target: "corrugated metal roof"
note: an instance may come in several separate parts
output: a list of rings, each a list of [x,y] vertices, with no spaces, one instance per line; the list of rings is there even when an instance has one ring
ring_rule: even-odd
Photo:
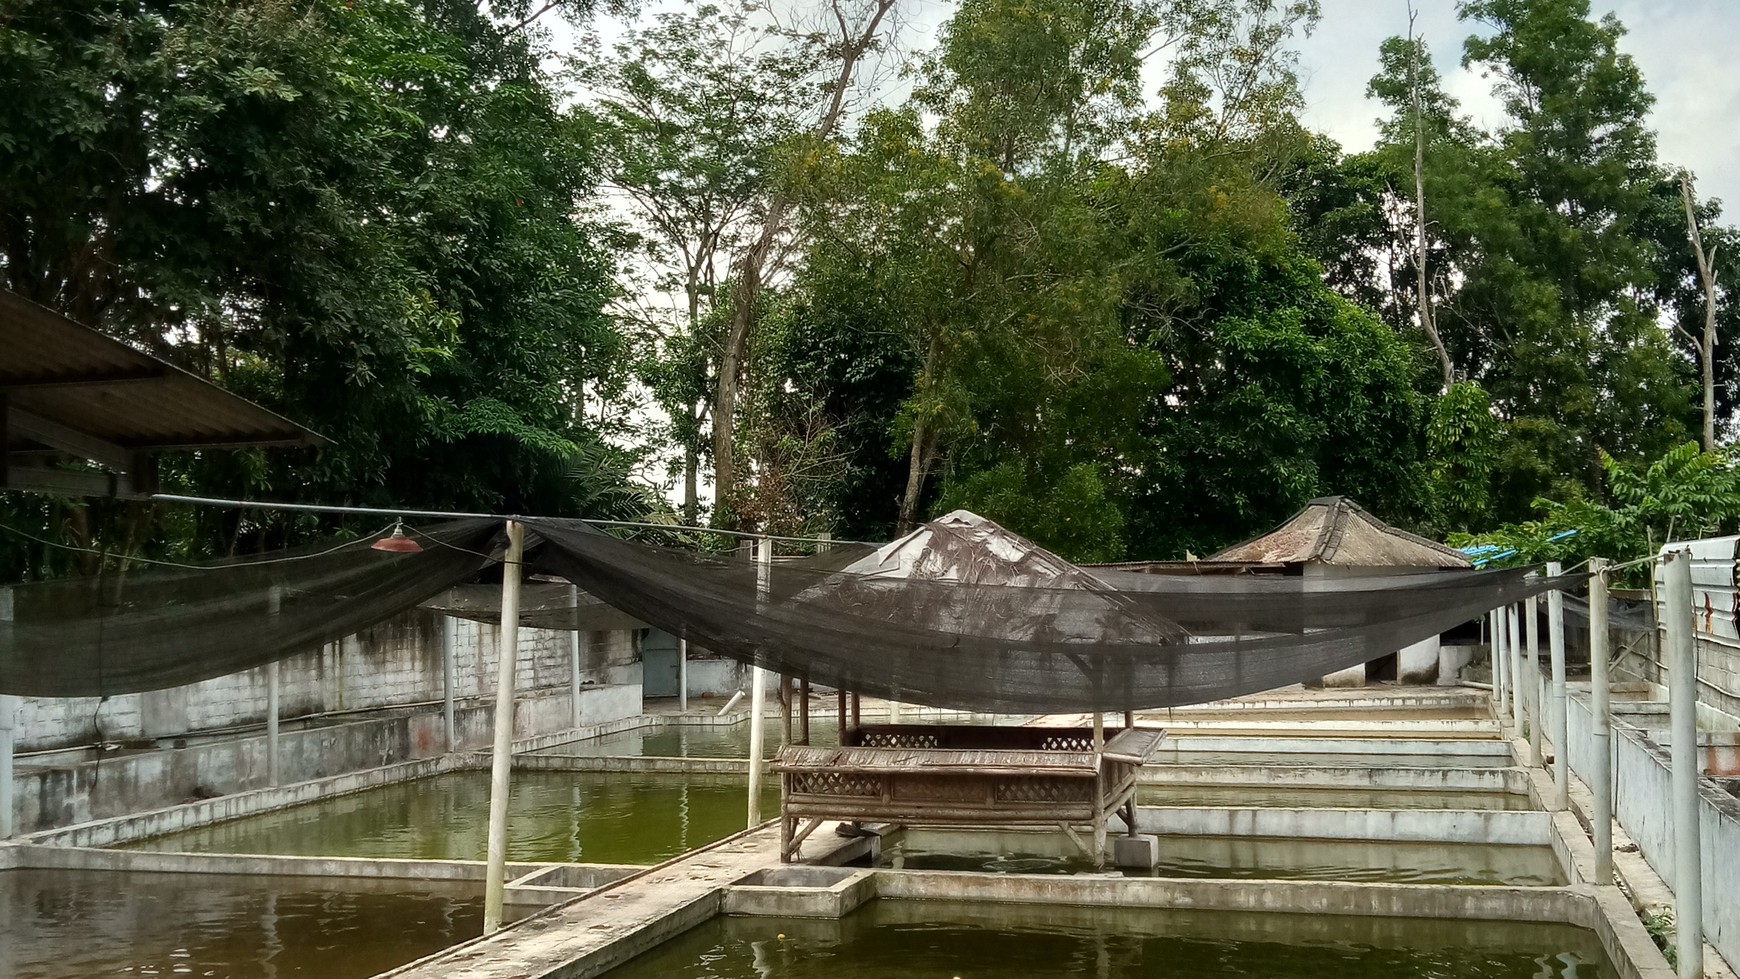
[[[1205,561],[1279,565],[1314,563],[1342,567],[1472,568],[1470,560],[1458,551],[1391,526],[1374,517],[1356,503],[1342,496],[1315,499],[1274,530],[1210,556]]]
[[[0,395],[9,411],[24,413],[131,452],[269,446],[312,446],[326,443],[326,439],[269,410],[230,393],[202,379],[5,290],[0,290]],[[12,425],[6,425],[5,449],[10,452],[55,448]]]

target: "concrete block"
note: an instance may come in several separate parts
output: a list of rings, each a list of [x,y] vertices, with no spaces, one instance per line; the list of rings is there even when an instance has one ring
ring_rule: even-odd
[[[1365,663],[1326,675],[1322,680],[1323,687],[1336,688],[1364,687],[1366,680],[1366,668]]]
[[[1118,867],[1151,870],[1158,866],[1160,853],[1158,836],[1140,835],[1132,836],[1124,835],[1113,838],[1112,852],[1113,864]]]
[[[1399,682],[1406,684],[1422,684],[1435,682],[1439,675],[1440,641],[1438,635],[1406,647],[1399,651],[1397,669]]]

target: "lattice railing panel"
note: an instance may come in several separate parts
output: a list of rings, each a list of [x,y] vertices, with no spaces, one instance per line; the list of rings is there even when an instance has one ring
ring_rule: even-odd
[[[795,794],[827,795],[831,796],[880,798],[882,791],[882,779],[872,776],[838,772],[800,772],[789,775],[790,791]]]

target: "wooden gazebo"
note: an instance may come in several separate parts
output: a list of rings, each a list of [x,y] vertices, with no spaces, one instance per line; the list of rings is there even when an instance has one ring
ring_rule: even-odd
[[[781,748],[772,765],[782,782],[781,861],[790,863],[804,840],[826,820],[933,826],[1046,826],[1060,829],[1096,861],[1103,859],[1109,818],[1119,812],[1134,835],[1137,772],[1160,744],[1165,732],[1155,728],[1129,728],[1107,732],[1101,745],[1091,728],[1001,727],[958,725],[881,725],[844,730],[838,748],[790,744]],[[1078,835],[1078,827],[1092,830],[1092,847]]]

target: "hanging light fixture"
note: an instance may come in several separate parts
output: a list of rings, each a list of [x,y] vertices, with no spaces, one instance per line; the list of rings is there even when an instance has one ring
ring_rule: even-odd
[[[370,545],[372,549],[385,552],[410,554],[415,553],[420,553],[424,550],[417,542],[405,535],[402,520],[395,525],[391,534],[381,538]]]

